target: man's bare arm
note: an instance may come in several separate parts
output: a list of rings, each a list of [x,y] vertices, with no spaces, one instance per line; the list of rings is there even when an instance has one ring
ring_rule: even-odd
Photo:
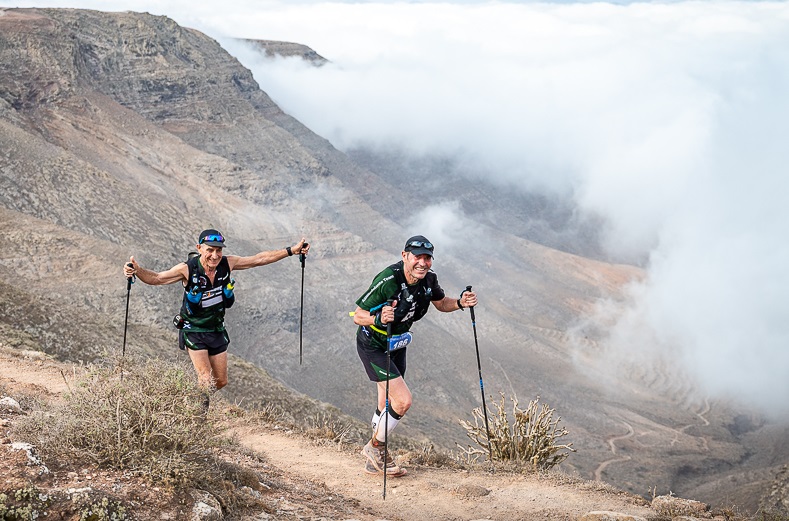
[[[445,312],[450,312],[472,306],[476,306],[477,302],[476,293],[469,291],[464,291],[460,299],[456,299],[452,297],[446,296],[441,300],[433,301],[434,306],[440,311]]]
[[[171,284],[180,281],[186,281],[188,278],[188,268],[186,263],[181,263],[167,270],[160,272],[156,272],[141,267],[132,256],[129,263],[133,266],[124,265],[124,274],[127,278],[135,274],[138,279],[147,284],[152,285],[160,285]]]
[[[266,265],[283,259],[289,256],[287,248],[277,250],[263,251],[251,256],[243,256],[245,257],[230,255],[226,256],[229,266],[231,270],[241,270]],[[302,253],[306,255],[309,250],[309,245],[305,245],[305,240],[303,237],[298,244],[292,247],[291,251],[294,256]]]

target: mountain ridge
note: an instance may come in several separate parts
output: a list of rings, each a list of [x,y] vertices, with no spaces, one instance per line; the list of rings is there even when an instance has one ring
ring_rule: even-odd
[[[353,352],[353,325],[347,314],[376,271],[396,260],[402,242],[414,226],[403,215],[412,193],[394,190],[390,174],[373,173],[278,108],[243,67],[210,38],[164,17],[135,13],[37,9],[3,9],[0,20],[0,196],[5,250],[0,256],[0,282],[6,289],[0,330],[65,360],[94,360],[120,345],[126,293],[120,267],[131,254],[147,268],[162,270],[184,259],[201,228],[218,227],[228,238],[228,253],[243,255],[283,247],[304,234],[314,244],[305,269],[305,364],[297,365],[299,263],[287,260],[238,276],[238,303],[228,316],[232,352],[297,391],[328,402],[356,418],[368,418],[372,393]],[[592,260],[538,244],[487,223],[472,231],[463,244],[437,245],[436,268],[443,287],[454,293],[472,283],[480,295],[477,317],[486,387],[493,396],[500,389],[525,397],[539,395],[563,416],[582,451],[568,462],[568,470],[605,479],[643,496],[653,486],[691,490],[716,482],[706,497],[722,500],[733,493],[726,479],[759,471],[760,489],[767,489],[787,450],[773,440],[772,428],[757,417],[745,430],[729,428],[744,412],[714,401],[703,423],[697,416],[706,406],[687,381],[676,381],[671,368],[634,367],[622,382],[594,370],[604,337],[598,330],[574,330],[580,318],[603,299],[622,299],[626,283],[644,275],[638,267]],[[478,405],[479,387],[468,313],[431,313],[417,327],[420,348],[412,350],[409,380],[417,401],[401,429],[410,436],[443,441],[449,447],[463,436],[457,420]],[[180,300],[179,287],[153,288],[137,283],[131,288],[127,348],[151,355],[173,352],[176,343],[170,320]],[[623,421],[639,434],[617,443],[632,459],[599,467],[612,458],[608,439],[623,432]],[[526,211],[512,217],[524,231],[531,228]],[[231,372],[227,397],[239,400]],[[753,452],[771,455],[748,467]],[[435,378],[434,366],[450,377]],[[477,182],[477,192],[491,189]]]

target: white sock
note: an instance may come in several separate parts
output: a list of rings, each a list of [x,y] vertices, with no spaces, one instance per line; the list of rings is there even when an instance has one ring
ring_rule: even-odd
[[[380,415],[381,413],[377,410],[376,410],[372,417],[371,422],[371,424],[373,432],[375,432],[378,423],[380,419]]]
[[[382,443],[386,441],[387,433],[391,433],[392,430],[396,427],[400,420],[393,418],[388,411],[381,414],[378,423],[378,427],[375,432],[375,436],[378,441]]]

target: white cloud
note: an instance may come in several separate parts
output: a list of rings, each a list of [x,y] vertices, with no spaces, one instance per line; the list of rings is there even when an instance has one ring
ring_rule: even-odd
[[[612,332],[615,338],[641,338],[645,350],[670,341],[697,377],[712,392],[727,390],[769,406],[789,404],[789,363],[788,276],[789,176],[784,174],[789,158],[784,141],[789,133],[789,4],[782,2],[693,2],[613,4],[483,3],[410,3],[234,2],[224,3],[164,1],[134,4],[134,9],[166,15],[218,38],[229,36],[292,41],[308,45],[333,62],[319,69],[294,60],[259,61],[223,40],[253,71],[262,88],[288,112],[341,148],[361,143],[394,142],[415,152],[462,153],[468,166],[531,190],[574,194],[579,209],[606,217],[606,245],[617,254],[650,254],[649,278],[633,292],[635,301]],[[124,8],[120,2],[70,2],[69,7]],[[451,239],[452,231],[440,227],[430,234]],[[452,213],[452,208],[441,207],[438,215]]]
[[[469,244],[474,244],[478,248],[492,241],[485,237],[485,228],[473,221],[466,218],[458,203],[453,201],[438,204],[428,205],[413,215],[406,225],[409,235],[423,235],[436,245],[436,254],[439,258],[444,257],[445,252],[455,255],[462,255],[463,249]]]
[[[254,69],[261,84],[285,109],[342,148],[364,142],[395,142],[417,152],[461,153],[485,171],[519,183],[526,189],[575,194],[579,208],[607,218],[607,248],[620,255],[650,254],[649,276],[642,286],[633,288],[633,300],[609,329],[612,341],[647,356],[668,350],[684,362],[688,372],[706,391],[754,401],[767,408],[787,408],[789,387],[784,376],[789,370],[789,307],[782,301],[789,291],[787,238],[789,178],[781,173],[789,158],[783,143],[789,124],[785,94],[789,88],[789,5],[783,3],[683,2],[670,4],[594,5],[504,4],[451,5],[447,4],[336,6],[325,4],[293,9],[258,26],[257,37],[305,42],[333,62],[318,70],[282,59]],[[444,206],[429,210],[437,229],[429,232],[450,244],[453,234],[439,217],[456,213]]]

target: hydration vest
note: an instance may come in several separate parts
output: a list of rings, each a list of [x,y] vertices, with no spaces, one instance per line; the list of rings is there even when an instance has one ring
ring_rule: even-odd
[[[235,299],[230,269],[227,259],[223,256],[217,268],[213,283],[205,274],[199,263],[200,256],[187,259],[186,263],[189,270],[188,279],[184,285],[184,295],[180,314],[184,321],[184,329],[197,332],[224,331],[224,311],[233,305]]]
[[[429,278],[436,278],[434,273],[428,272],[424,278],[414,285],[408,286],[404,272],[403,260],[388,267],[394,272],[395,280],[399,286],[398,290],[392,298],[397,300],[397,305],[394,311],[394,322],[399,323],[412,323],[421,319],[427,312],[433,299],[432,284]]]

